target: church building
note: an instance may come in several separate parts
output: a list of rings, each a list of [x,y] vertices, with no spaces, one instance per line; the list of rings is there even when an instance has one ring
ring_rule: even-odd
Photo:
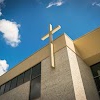
[[[56,31],[60,29],[60,26],[59,26],[53,30],[52,31],[52,27],[50,24],[50,32],[46,36],[41,39],[44,40],[48,37],[50,38],[50,43],[33,54],[6,73],[4,75],[0,76],[0,100],[100,100],[100,43],[100,28],[98,28],[75,40],[73,40],[68,36],[64,32],[61,36],[54,40],[52,40],[52,34],[56,32]]]

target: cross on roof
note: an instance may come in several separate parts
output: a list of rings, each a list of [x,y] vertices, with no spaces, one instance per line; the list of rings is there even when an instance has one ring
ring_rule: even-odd
[[[52,34],[53,34],[61,28],[61,26],[59,25],[55,28],[52,30],[52,25],[50,23],[49,28],[49,33],[45,35],[42,39],[43,40],[44,40],[49,37],[50,41],[49,43],[50,47],[50,61],[51,67],[55,68],[53,67],[55,67],[54,60],[54,56],[53,43],[53,39]]]

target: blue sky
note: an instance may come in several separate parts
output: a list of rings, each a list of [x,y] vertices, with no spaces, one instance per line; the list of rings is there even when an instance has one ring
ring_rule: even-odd
[[[55,27],[60,24],[62,28],[55,34],[54,35],[54,39],[56,38],[65,32],[68,35],[74,40],[87,33],[99,27],[100,27],[100,0],[0,0],[0,71],[1,75],[12,68],[19,63],[38,50],[44,46],[48,43],[48,39],[44,41],[41,41],[41,37],[43,37],[47,32],[48,34],[48,27],[50,23]]]

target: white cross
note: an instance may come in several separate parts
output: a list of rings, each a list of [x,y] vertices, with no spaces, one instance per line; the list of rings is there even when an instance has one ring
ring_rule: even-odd
[[[61,28],[61,26],[59,25],[55,28],[52,30],[52,25],[50,23],[49,28],[49,33],[45,35],[42,39],[43,40],[44,40],[49,37],[50,41],[49,45],[50,43],[50,59],[51,67],[55,68],[53,67],[55,67],[54,60],[54,54],[53,43],[53,39],[52,34],[53,34]]]

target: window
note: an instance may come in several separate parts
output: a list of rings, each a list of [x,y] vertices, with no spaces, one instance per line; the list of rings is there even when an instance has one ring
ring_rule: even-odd
[[[99,95],[100,97],[100,93],[99,91]]]
[[[24,74],[24,82],[26,82],[30,80],[31,73],[31,69],[27,70]]]
[[[92,71],[94,77],[99,76],[100,76],[100,63],[98,63],[96,64],[91,67]]]
[[[100,97],[100,62],[96,64],[91,66],[91,68],[94,78],[97,88],[99,95]]]
[[[95,77],[95,81],[98,91],[100,91],[100,77],[96,78]]]
[[[38,64],[34,67],[32,69],[32,79],[36,77],[41,74],[41,63]]]
[[[17,86],[21,85],[22,83],[23,85],[24,73],[20,75],[19,74],[17,81]]]
[[[11,81],[10,81],[6,83],[5,86],[5,92],[9,91],[10,89]]]
[[[4,93],[5,85],[5,84],[1,86],[0,91],[0,95],[2,95]]]
[[[36,77],[35,79],[31,80],[31,85],[30,96],[30,100],[33,100],[39,98],[41,93],[41,76]]]
[[[41,63],[40,63],[36,65],[32,68],[31,68],[18,76],[9,81],[3,85],[0,86],[0,95],[1,95],[6,92],[7,92],[12,89],[24,83],[24,82],[31,81],[30,83],[31,83],[30,95],[30,99],[32,99],[30,100],[40,97],[41,85]]]
[[[16,87],[17,79],[17,77],[13,79],[12,78],[11,85],[10,89],[12,89]]]

